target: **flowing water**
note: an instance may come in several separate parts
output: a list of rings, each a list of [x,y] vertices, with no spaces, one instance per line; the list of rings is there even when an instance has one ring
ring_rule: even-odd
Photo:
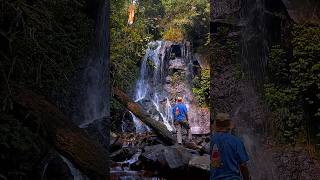
[[[85,176],[76,168],[74,166],[69,160],[61,155],[60,154],[61,159],[66,163],[69,168],[70,171],[72,175],[74,180],[89,180],[89,178]]]
[[[172,109],[172,105],[175,97],[179,94],[184,97],[184,102],[190,111],[188,112],[191,126],[191,131],[195,134],[205,134],[210,132],[209,127],[209,113],[198,107],[197,103],[194,99],[192,91],[192,80],[194,76],[193,63],[197,59],[191,54],[190,45],[188,42],[176,44],[166,41],[156,41],[154,42],[150,42],[143,58],[140,71],[140,76],[136,84],[134,100],[142,105],[142,106],[148,113],[152,115],[152,118],[161,122],[166,126],[169,131],[175,131],[175,128],[173,124]],[[142,129],[149,129],[147,128],[142,128],[144,125],[131,113],[133,121],[138,131]],[[179,72],[178,78],[174,73]],[[181,80],[173,80],[173,78],[177,78]],[[172,58],[172,54],[177,57]]]
[[[104,138],[103,144],[109,144],[106,132],[110,131],[107,129],[109,113],[110,90],[108,92],[109,82],[109,69],[108,48],[109,50],[108,41],[109,43],[108,37],[109,15],[108,1],[99,1],[97,9],[97,15],[95,23],[95,37],[93,46],[86,59],[84,65],[84,69],[81,73],[81,78],[79,83],[75,85],[80,87],[77,93],[75,108],[76,109],[71,116],[75,124],[84,129],[95,121],[100,121],[98,122],[106,121],[103,123],[97,123],[99,127],[96,128]],[[61,155],[61,157],[68,166],[75,180],[87,180],[88,178],[82,175],[80,171],[67,159]]]
[[[148,44],[147,50],[143,59],[140,71],[140,77],[136,84],[135,95],[135,102],[141,103],[143,107],[148,107],[147,111],[148,110],[155,109],[157,113],[153,114],[154,119],[162,121],[169,131],[174,131],[173,122],[171,112],[171,105],[166,93],[163,89],[164,75],[166,65],[164,60],[166,55],[166,49],[169,43],[164,41],[156,41]],[[141,130],[146,129],[150,129],[144,124],[142,124],[140,120],[131,113],[135,126],[137,131],[141,132]],[[166,99],[166,104],[163,109],[162,104],[163,99]],[[152,102],[152,107],[149,106],[151,105],[143,102],[147,101]]]
[[[235,115],[236,121],[238,118],[238,133],[242,138],[249,154],[251,160],[249,162],[251,174],[253,179],[262,180],[277,179],[275,175],[275,166],[272,161],[272,156],[265,151],[262,140],[266,135],[266,134],[262,129],[258,130],[257,129],[261,124],[265,124],[267,120],[265,114],[267,110],[265,106],[261,103],[256,91],[260,89],[263,84],[265,75],[265,71],[268,59],[267,56],[268,50],[267,33],[267,29],[265,24],[266,20],[265,0],[247,0],[240,12],[241,36],[241,61],[240,61],[244,71],[247,72],[246,80],[249,84],[241,90],[244,97],[244,102],[237,109]],[[242,114],[248,114],[244,117],[241,117],[241,113],[239,113],[239,108]]]
[[[154,119],[164,124],[169,131],[175,131],[173,120],[172,107],[174,100],[178,93],[184,97],[184,102],[190,111],[188,113],[192,130],[197,134],[204,134],[208,132],[208,130],[204,131],[199,122],[205,121],[206,129],[209,129],[209,112],[204,119],[202,115],[198,117],[199,113],[197,108],[197,104],[194,100],[192,92],[192,79],[194,75],[193,73],[192,60],[190,48],[186,43],[175,44],[167,41],[157,41],[153,42],[150,42],[141,63],[139,80],[137,80],[133,98],[135,102],[139,103],[144,110]],[[111,168],[111,173],[119,179],[130,179],[151,177],[149,179],[160,179],[157,177],[143,175],[144,171],[132,171],[129,166],[137,161],[142,152],[140,150],[129,159],[125,161],[116,163],[115,167]],[[147,126],[131,112],[130,112],[135,129],[135,133],[143,133],[151,130],[148,126]],[[175,71],[179,71],[179,81],[175,81],[173,75]],[[176,57],[172,58],[172,54],[176,54]],[[124,127],[127,124],[123,124]]]
[[[108,68],[109,64],[108,55],[108,35],[107,31],[108,27],[108,5],[106,1],[101,7],[96,22],[95,39],[95,43],[86,61],[85,69],[82,76],[82,87],[79,99],[80,99],[82,104],[80,109],[75,116],[77,117],[81,114],[76,123],[77,123],[79,127],[86,127],[94,121],[103,119],[105,117],[109,117],[108,111],[109,101],[110,96],[109,95],[110,91],[107,90],[109,86],[107,81],[109,77]]]

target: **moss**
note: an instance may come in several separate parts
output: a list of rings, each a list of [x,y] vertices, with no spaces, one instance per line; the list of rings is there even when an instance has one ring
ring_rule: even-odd
[[[194,94],[196,99],[200,105],[200,106],[207,107],[209,106],[210,96],[210,69],[202,69],[200,75],[201,76],[198,76],[193,79],[193,83],[194,85],[192,89],[193,93]]]
[[[280,45],[274,45],[271,49],[269,54],[268,77],[264,90],[264,96],[266,101],[274,112],[278,115],[276,126],[284,138],[286,142],[296,143],[298,140],[301,142],[307,141],[308,143],[313,142],[320,142],[316,137],[315,134],[320,132],[319,129],[316,129],[320,119],[318,115],[320,111],[320,75],[320,64],[319,60],[320,56],[320,28],[301,25],[294,25],[292,32],[292,37],[290,40],[292,48],[287,49],[284,48]],[[304,140],[303,140],[300,132],[304,132]],[[310,140],[310,134],[312,138]]]

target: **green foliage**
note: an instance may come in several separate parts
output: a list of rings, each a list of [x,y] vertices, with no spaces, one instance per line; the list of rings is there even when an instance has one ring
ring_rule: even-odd
[[[116,1],[115,0],[110,3],[111,7],[111,23],[110,27],[111,39],[110,53],[111,63],[111,76],[113,81],[112,84],[117,86],[127,91],[133,89],[139,72],[139,66],[143,57],[148,44],[153,36],[147,32],[148,28],[147,24],[148,20],[145,14],[146,13],[141,7],[135,8],[137,9],[135,22],[132,26],[128,26],[127,23],[128,14],[127,12],[129,5],[128,1],[124,0]]]
[[[198,102],[201,106],[207,107],[209,106],[210,94],[210,69],[202,69],[200,75],[200,76],[195,77],[193,80],[194,87],[192,89],[194,95]]]
[[[292,43],[292,51],[284,49],[277,45],[272,47],[269,56],[270,61],[268,66],[269,74],[269,78],[268,82],[265,86],[265,93],[264,93],[266,101],[277,115],[278,124],[276,123],[286,141],[292,142],[294,143],[299,131],[302,132],[306,129],[314,129],[315,125],[320,122],[318,115],[320,111],[320,64],[319,60],[320,56],[320,28],[316,27],[309,27],[297,25],[293,27],[291,43]],[[292,52],[292,58],[290,58],[290,52]]]
[[[39,135],[32,132],[19,121],[11,116],[0,114],[0,159],[1,165],[0,174],[3,174],[8,177],[8,175],[14,172],[21,172],[22,179],[33,179],[25,177],[32,173],[37,166],[41,159],[49,150],[47,145],[43,139],[41,139]]]
[[[198,0],[161,0],[165,10],[165,14],[161,22],[160,26],[162,26],[163,32],[163,38],[165,39],[179,41],[181,38],[186,39],[192,43],[193,47],[203,49],[207,41],[209,30],[210,5],[208,1]],[[168,38],[167,39],[168,35],[175,35],[173,36],[178,38]],[[172,32],[175,30],[177,32]]]
[[[111,44],[110,48],[111,60],[111,71],[113,82],[112,84],[120,87],[127,91],[131,90],[137,78],[140,64],[146,48],[147,43],[153,40],[157,40],[162,36],[165,40],[176,41],[181,41],[187,38],[195,42],[200,41],[202,42],[197,44],[205,44],[207,37],[202,35],[205,30],[205,34],[209,32],[209,2],[197,0],[181,0],[177,1],[165,0],[160,1],[152,0],[140,0],[136,5],[135,21],[130,27],[127,24],[129,1],[125,0],[110,1],[111,17]],[[189,37],[195,37],[193,39]]]
[[[186,75],[184,73],[178,72],[174,72],[172,76],[171,77],[172,79],[171,80],[173,85],[175,85],[180,82],[183,81],[187,80],[186,79]]]
[[[238,62],[236,65],[235,63],[235,78],[238,80],[240,80],[244,78],[244,73],[241,68],[241,66]]]
[[[4,46],[0,53],[1,62],[0,65],[4,72],[2,74],[7,81],[16,81],[32,88],[40,89],[47,93],[52,90],[61,89],[66,82],[72,77],[72,73],[78,68],[80,60],[83,58],[88,49],[93,31],[93,20],[89,19],[84,11],[86,1],[80,0],[75,3],[73,1],[61,0],[43,1],[37,0],[30,2],[26,0],[15,0],[11,1],[5,1],[1,3],[2,7],[1,13],[3,18],[0,19],[1,28],[0,30]]]
[[[177,28],[170,27],[167,31],[164,32],[163,37],[164,40],[175,42],[182,42],[184,39],[184,34],[182,30]]]
[[[234,39],[229,36],[230,30],[228,27],[220,26],[217,31],[217,34],[214,41],[211,45],[211,54],[212,60],[217,62],[221,61],[223,62],[224,61],[229,62],[234,64],[239,68],[238,60],[239,58],[239,46],[238,41]],[[239,72],[238,76],[241,76],[240,72]]]

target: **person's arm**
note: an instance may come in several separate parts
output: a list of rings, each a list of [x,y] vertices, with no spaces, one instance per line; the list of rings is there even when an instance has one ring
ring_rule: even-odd
[[[249,171],[247,164],[248,160],[249,162],[249,157],[247,153],[244,145],[242,141],[239,139],[237,147],[237,152],[238,156],[240,163],[239,161],[240,166],[240,170],[244,180],[251,180],[250,174]]]
[[[240,170],[243,177],[243,180],[251,180],[251,179],[250,175],[249,170],[246,163],[242,163],[241,165],[240,163]]]
[[[186,118],[187,121],[189,121],[188,114],[188,110],[185,104],[184,105],[184,111]]]

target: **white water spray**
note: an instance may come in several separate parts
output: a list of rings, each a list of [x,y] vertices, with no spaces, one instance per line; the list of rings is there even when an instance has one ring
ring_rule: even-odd
[[[147,100],[151,101],[154,107],[160,116],[163,123],[169,131],[173,131],[174,129],[171,112],[171,107],[169,99],[163,95],[162,87],[164,68],[165,68],[164,64],[166,47],[167,42],[159,41],[151,42],[148,44],[148,48],[144,57],[143,60],[140,71],[140,77],[136,84],[135,97],[135,102],[139,102],[143,103],[142,100]],[[136,116],[132,116],[133,120],[138,131],[145,129],[150,129],[146,125],[142,124],[140,120]],[[167,101],[165,109],[161,109],[161,100],[164,96]],[[148,66],[148,61],[152,62],[153,67]],[[150,79],[150,75],[152,76]]]
[[[89,178],[83,175],[82,174],[77,168],[75,168],[73,164],[67,159],[61,155],[60,154],[61,159],[66,163],[69,168],[74,180],[89,180]]]

